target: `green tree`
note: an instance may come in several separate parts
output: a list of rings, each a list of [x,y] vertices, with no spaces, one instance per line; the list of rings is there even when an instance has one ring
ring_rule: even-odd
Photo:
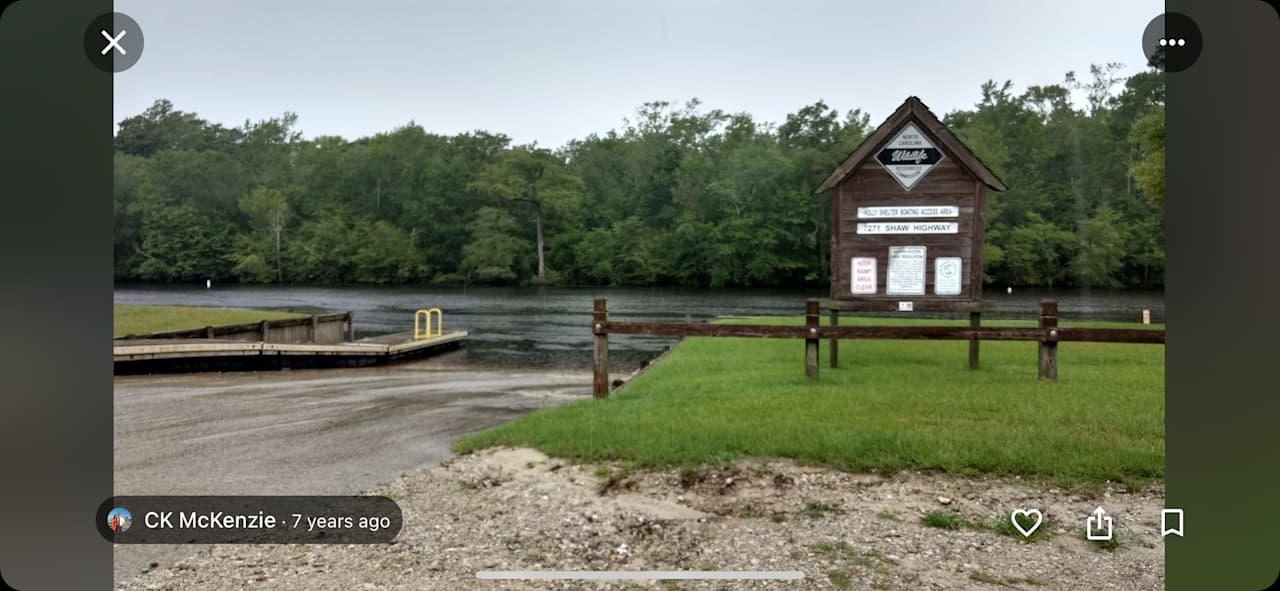
[[[257,187],[240,199],[240,209],[248,215],[254,227],[260,232],[266,233],[274,242],[275,277],[276,282],[283,282],[284,276],[282,261],[282,239],[285,228],[291,216],[290,206],[283,192],[265,187]],[[255,265],[252,272],[260,278],[260,273]],[[261,257],[256,253],[249,255],[261,262]]]
[[[462,266],[467,276],[481,283],[513,283],[519,280],[523,270],[519,262],[529,246],[528,241],[517,236],[517,222],[508,212],[492,207],[480,208],[470,226],[470,241],[464,246]]]
[[[1128,139],[1137,147],[1138,155],[1134,162],[1130,165],[1129,172],[1144,195],[1163,208],[1165,192],[1165,111],[1164,106],[1157,106],[1138,117],[1134,122]]]
[[[482,169],[469,185],[473,190],[508,201],[526,203],[531,209],[534,217],[536,246],[537,280],[541,282],[546,280],[545,256],[544,213],[545,208],[571,208],[582,192],[582,180],[570,171],[561,158],[547,150],[534,147],[517,147],[499,154],[492,163]]]
[[[1081,224],[1077,235],[1076,248],[1071,265],[1072,273],[1078,283],[1085,286],[1106,287],[1119,287],[1120,283],[1115,276],[1122,266],[1125,256],[1125,239],[1120,226],[1121,222],[1119,213],[1103,205],[1089,218]]]

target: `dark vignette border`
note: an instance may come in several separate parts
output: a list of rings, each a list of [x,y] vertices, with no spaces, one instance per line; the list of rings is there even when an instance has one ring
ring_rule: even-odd
[[[111,363],[103,353],[111,328],[111,138],[106,132],[111,119],[112,77],[92,67],[84,54],[81,35],[90,19],[113,10],[108,0],[0,1],[0,149],[0,200],[3,228],[0,232],[0,318],[5,336],[0,341],[0,502],[5,509],[5,535],[0,537],[0,564],[5,588],[38,591],[49,589],[110,589],[112,548],[98,536],[91,521],[97,503],[112,492],[112,408]]]

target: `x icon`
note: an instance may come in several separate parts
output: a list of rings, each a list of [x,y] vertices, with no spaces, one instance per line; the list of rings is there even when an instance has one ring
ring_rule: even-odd
[[[100,30],[100,33],[109,43],[104,47],[100,53],[101,55],[105,55],[113,49],[113,48],[120,52],[121,55],[127,55],[126,50],[119,44],[119,40],[123,38],[127,32],[127,29],[123,29],[113,38],[107,30]]]

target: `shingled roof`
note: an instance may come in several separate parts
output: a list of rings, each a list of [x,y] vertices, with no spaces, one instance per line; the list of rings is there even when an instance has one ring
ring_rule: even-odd
[[[865,160],[871,157],[874,151],[890,139],[890,135],[909,120],[914,120],[936,139],[968,170],[980,179],[993,190],[1004,191],[1007,187],[986,165],[937,118],[919,98],[911,96],[868,137],[852,153],[814,192],[821,193],[832,188],[848,176]]]

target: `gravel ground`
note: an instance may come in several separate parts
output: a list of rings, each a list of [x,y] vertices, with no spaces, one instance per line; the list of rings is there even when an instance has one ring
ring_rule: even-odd
[[[461,457],[370,491],[398,500],[406,525],[392,544],[369,546],[213,545],[171,567],[153,569],[116,587],[121,590],[275,589],[286,590],[622,589],[895,589],[1158,590],[1164,588],[1163,550],[1158,525],[1165,494],[1161,485],[1134,492],[1108,486],[1089,491],[1066,491],[1009,478],[951,476],[931,473],[853,474],[777,461],[742,462],[706,471],[630,471],[621,466],[574,465],[525,449],[499,449]],[[521,582],[476,580],[476,570],[800,570],[806,575],[801,581]],[[1033,542],[995,530],[1016,508],[1039,508],[1046,518]],[[1106,549],[1084,539],[1084,519],[1100,504],[1115,518],[1117,543]],[[922,524],[922,517],[930,511],[950,511],[982,525],[943,530]]]

